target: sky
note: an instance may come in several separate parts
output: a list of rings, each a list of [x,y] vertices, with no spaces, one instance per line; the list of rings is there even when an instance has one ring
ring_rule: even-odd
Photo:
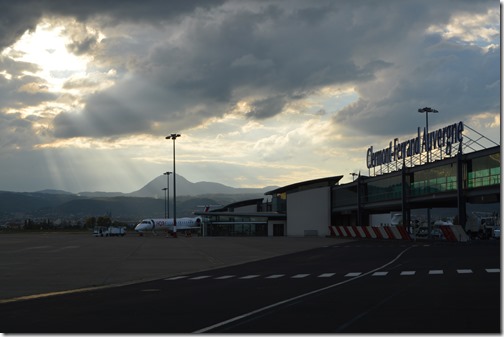
[[[165,171],[173,171],[173,141],[164,138],[172,133],[182,134],[176,141],[176,173],[193,182],[212,181],[235,187],[283,186],[307,180],[343,175],[342,183],[353,181],[351,173],[369,174],[365,157],[368,147],[386,148],[391,140],[412,138],[425,123],[425,114],[418,113],[418,108],[431,107],[440,112],[428,115],[430,131],[460,121],[500,144],[501,63],[500,42],[500,3],[496,1],[454,0],[368,0],[282,0],[278,1],[150,0],[101,1],[0,0],[0,190],[24,192],[55,188],[75,193],[87,191],[134,192]]]

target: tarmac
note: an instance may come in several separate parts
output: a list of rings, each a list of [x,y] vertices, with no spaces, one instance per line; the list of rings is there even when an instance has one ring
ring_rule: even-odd
[[[327,237],[187,237],[181,236],[177,238],[148,234],[141,237],[131,233],[123,237],[95,237],[90,233],[19,233],[11,234],[1,233],[0,238],[0,303],[12,300],[47,296],[62,292],[84,291],[171,277],[250,262],[326,246],[348,242],[353,240]]]

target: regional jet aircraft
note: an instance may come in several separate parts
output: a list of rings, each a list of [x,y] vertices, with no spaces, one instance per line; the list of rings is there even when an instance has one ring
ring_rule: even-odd
[[[145,231],[151,231],[154,235],[158,234],[154,231],[157,229],[166,230],[169,234],[174,232],[174,218],[165,218],[163,219],[145,219],[136,225],[135,230],[141,237]],[[189,232],[194,229],[201,229],[202,221],[202,217],[198,216],[199,217],[184,217],[176,219],[176,228],[177,232]],[[209,206],[205,206],[205,212],[208,212]]]
[[[142,235],[144,231],[152,231],[153,234],[156,235],[155,229],[163,229],[173,233],[174,229],[174,219],[173,218],[163,219],[145,219],[135,226],[135,231]],[[201,217],[197,217],[193,218],[183,217],[185,218],[177,218],[176,224],[176,228],[177,232],[184,232],[193,229],[200,229],[202,221]]]

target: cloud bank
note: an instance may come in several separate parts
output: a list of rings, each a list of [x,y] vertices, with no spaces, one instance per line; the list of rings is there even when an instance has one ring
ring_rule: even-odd
[[[138,137],[161,137],[174,131],[189,134],[191,149],[187,143],[188,163],[196,161],[196,137],[218,153],[225,153],[224,146],[237,152],[224,160],[235,164],[259,158],[271,163],[283,160],[286,166],[304,166],[299,157],[306,157],[324,170],[316,170],[312,164],[310,174],[329,174],[332,167],[344,171],[365,166],[347,152],[358,151],[374,140],[392,134],[411,133],[424,119],[415,110],[431,105],[441,112],[432,123],[442,124],[486,115],[493,123],[500,110],[500,50],[499,5],[492,1],[441,1],[427,4],[423,1],[201,1],[123,1],[119,4],[105,1],[62,2],[46,1],[0,2],[0,49],[6,50],[0,58],[0,130],[3,135],[0,152],[9,153],[15,149],[71,147],[76,143],[102,140],[107,148],[126,146],[118,141]],[[53,71],[50,75],[63,81],[59,92],[38,71],[36,64],[24,61],[13,45],[29,32],[35,32],[42,21],[53,27],[62,26],[67,52],[87,60],[86,72],[78,75],[63,70]],[[340,167],[336,158],[341,158],[347,165]],[[290,179],[303,178],[295,172]]]

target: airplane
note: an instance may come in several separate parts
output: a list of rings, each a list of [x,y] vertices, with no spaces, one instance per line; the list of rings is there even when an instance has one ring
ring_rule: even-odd
[[[145,219],[136,225],[135,230],[141,237],[145,231],[151,231],[154,235],[158,234],[154,231],[157,229],[163,229],[169,232],[173,232],[174,222],[173,218],[163,219]],[[177,224],[176,228],[177,232],[184,232],[193,229],[201,229],[202,218],[200,217],[191,218],[187,217],[183,218],[177,218]]]
[[[174,233],[173,227],[174,227],[174,218],[165,218],[161,219],[145,219],[136,225],[135,230],[141,237],[145,231],[152,231],[153,235],[158,235],[155,231],[157,229],[163,229],[170,233]],[[189,232],[193,229],[201,229],[201,227],[203,220],[201,216],[196,217],[187,217],[177,218],[176,225],[176,232]],[[210,206],[205,206],[204,212],[207,212],[209,210]]]

